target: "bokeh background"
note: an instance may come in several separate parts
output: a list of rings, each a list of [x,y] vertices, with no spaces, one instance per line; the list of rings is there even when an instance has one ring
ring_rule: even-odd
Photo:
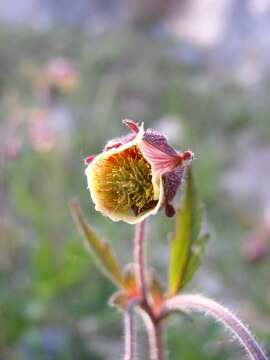
[[[189,286],[190,290],[208,295],[231,307],[247,323],[270,354],[270,61],[270,0],[1,0],[0,5],[0,360],[97,360],[122,358],[122,315],[106,305],[115,288],[97,271],[93,260],[86,251],[74,226],[68,210],[68,199],[77,196],[92,225],[113,245],[122,264],[132,262],[132,227],[121,223],[115,224],[95,212],[87,191],[83,160],[89,153],[98,153],[108,139],[126,133],[119,120],[130,118],[166,133],[173,144],[179,149],[190,148],[197,154],[194,163],[198,188],[207,210],[208,226],[211,234],[203,264]],[[244,359],[243,353],[218,324],[196,315],[190,323],[179,317],[170,322],[166,331],[169,348],[169,360],[201,360]],[[166,282],[166,267],[169,257],[169,233],[173,228],[174,222],[160,214],[148,222],[147,242],[149,262],[158,269],[161,279]],[[140,359],[147,359],[144,335],[141,341]],[[139,331],[144,334],[139,322]]]

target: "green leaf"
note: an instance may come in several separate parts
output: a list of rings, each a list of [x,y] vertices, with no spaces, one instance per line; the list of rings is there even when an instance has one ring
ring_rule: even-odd
[[[72,199],[69,204],[71,213],[74,220],[80,233],[84,239],[88,248],[89,248],[95,257],[101,270],[105,273],[105,275],[117,285],[122,288],[125,286],[125,281],[121,269],[112,249],[111,248],[108,243],[101,239],[87,222],[84,216],[77,200],[76,199]]]
[[[199,267],[200,266],[202,257],[204,253],[206,243],[209,238],[209,234],[207,233],[198,238],[198,239],[194,245],[191,250],[191,256],[188,263],[185,271],[185,275],[183,279],[182,287],[183,287],[190,281],[192,277]]]
[[[187,284],[200,264],[201,258],[204,252],[205,243],[209,235],[200,236],[201,229],[204,212],[203,208],[198,199],[197,193],[193,179],[191,167],[188,167],[186,175],[186,180],[183,189],[183,193],[181,199],[181,205],[176,214],[176,222],[175,231],[171,245],[171,255],[169,267],[169,295],[174,295]]]

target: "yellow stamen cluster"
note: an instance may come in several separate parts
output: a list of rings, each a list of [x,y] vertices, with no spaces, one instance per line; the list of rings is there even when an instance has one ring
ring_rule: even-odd
[[[95,165],[93,171],[94,186],[98,200],[102,206],[108,210],[123,213],[132,210],[137,215],[146,210],[152,208],[156,205],[157,201],[154,200],[154,194],[152,182],[151,167],[149,163],[145,159],[137,146],[135,145],[121,152],[110,155],[99,160]]]

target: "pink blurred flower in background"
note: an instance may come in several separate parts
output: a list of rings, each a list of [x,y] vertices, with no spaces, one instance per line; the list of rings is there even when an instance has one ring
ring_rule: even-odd
[[[2,124],[1,123],[0,132],[0,155],[4,156],[6,158],[16,158],[20,153],[22,149],[23,145],[23,135],[17,123],[9,121],[11,122],[6,122]]]
[[[6,105],[5,103],[7,113],[6,118],[0,125],[0,156],[3,156],[5,158],[16,158],[21,152],[23,147],[24,139],[24,128],[23,124],[24,116],[24,110],[19,101],[16,95],[12,94],[6,98]]]
[[[40,153],[45,153],[51,151],[54,147],[56,143],[56,134],[54,130],[50,126],[48,122],[48,114],[46,110],[40,109],[32,109],[29,114],[29,137],[32,145],[35,150]]]
[[[251,263],[256,263],[260,262],[270,255],[270,208],[266,208],[264,212],[262,219],[262,221],[253,232],[248,235],[243,244],[242,249],[243,256]]]
[[[79,75],[78,77],[78,72],[73,63],[67,59],[63,58],[54,58],[49,61],[45,70],[46,77],[48,86],[56,88],[60,90],[66,91],[74,89],[78,83]]]

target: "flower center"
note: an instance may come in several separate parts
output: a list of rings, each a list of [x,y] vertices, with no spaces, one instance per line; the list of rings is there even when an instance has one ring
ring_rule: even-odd
[[[157,201],[154,200],[154,194],[152,182],[151,167],[149,163],[145,159],[137,146],[135,145],[119,153],[114,154],[101,160],[96,164],[95,173],[95,180],[98,198],[102,205],[109,210],[121,212],[126,212],[131,209],[137,215],[146,210],[152,208],[156,205]]]

